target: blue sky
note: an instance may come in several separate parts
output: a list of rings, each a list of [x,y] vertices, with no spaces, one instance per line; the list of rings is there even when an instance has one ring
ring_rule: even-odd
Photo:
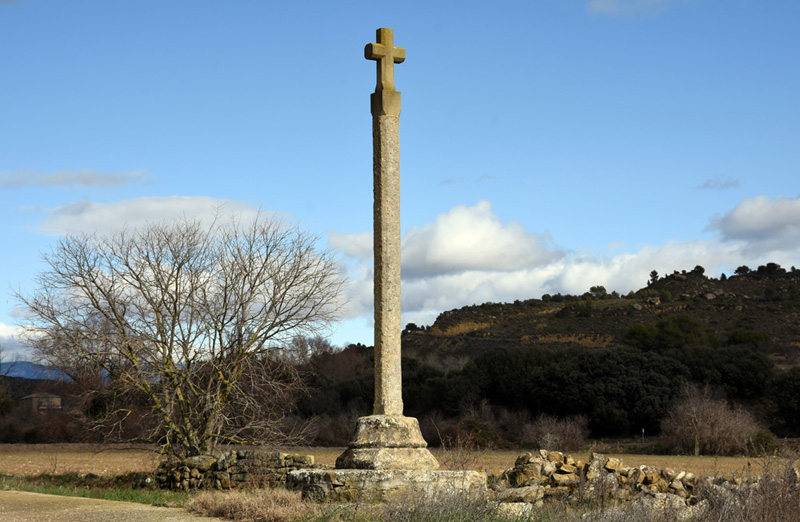
[[[6,290],[0,306],[0,343],[14,356],[26,356],[13,337],[17,327],[13,290],[32,290],[42,256],[62,234],[84,230],[104,233],[178,215],[210,215],[218,205],[232,213],[274,212],[319,236],[321,246],[335,249],[351,280],[347,316],[330,335],[335,343],[372,342],[371,259],[372,199],[370,94],[375,87],[375,64],[364,59],[363,49],[379,27],[394,27],[396,45],[406,47],[407,60],[395,68],[396,86],[402,92],[401,143],[404,323],[429,324],[444,310],[476,303],[540,297],[544,293],[582,293],[595,284],[623,293],[643,286],[653,268],[662,273],[703,265],[710,275],[774,261],[787,268],[800,262],[800,31],[800,3],[793,0],[578,0],[420,2],[300,1],[0,0],[0,239],[0,281]]]

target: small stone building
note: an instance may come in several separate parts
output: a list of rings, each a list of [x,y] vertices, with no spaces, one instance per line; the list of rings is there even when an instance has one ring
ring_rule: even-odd
[[[38,392],[24,397],[20,400],[20,407],[21,411],[27,414],[32,415],[45,413],[49,411],[60,411],[62,408],[62,399],[60,395],[50,393]]]

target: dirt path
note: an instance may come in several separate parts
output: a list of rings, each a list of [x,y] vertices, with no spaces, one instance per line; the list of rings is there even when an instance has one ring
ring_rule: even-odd
[[[12,491],[0,491],[0,521],[7,522],[188,522],[219,521],[220,519],[196,516],[176,508],[155,507],[141,504],[62,496],[47,495],[35,493]]]

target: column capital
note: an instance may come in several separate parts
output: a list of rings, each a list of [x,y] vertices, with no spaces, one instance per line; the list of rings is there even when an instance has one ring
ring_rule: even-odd
[[[397,91],[377,91],[371,94],[371,112],[374,117],[387,115],[394,116],[399,116],[401,109],[401,93]]]

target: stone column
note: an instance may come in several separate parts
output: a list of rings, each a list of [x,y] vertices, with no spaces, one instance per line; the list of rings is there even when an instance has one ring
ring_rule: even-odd
[[[374,313],[375,381],[374,414],[399,415],[403,414],[401,375],[401,271],[400,182],[399,125],[400,92],[379,92],[372,94],[373,135],[374,229]],[[396,103],[384,103],[389,99],[396,99]]]
[[[416,419],[403,416],[401,364],[401,335],[400,178],[399,133],[400,93],[394,89],[394,64],[405,61],[405,49],[393,46],[393,29],[382,28],[377,31],[377,43],[368,44],[365,49],[365,58],[377,61],[377,79],[376,90],[371,96],[371,111],[373,118],[374,243],[375,355],[375,394],[373,415],[359,419],[355,436],[348,449],[337,459],[336,468],[377,469],[436,469],[440,465],[427,449]]]

